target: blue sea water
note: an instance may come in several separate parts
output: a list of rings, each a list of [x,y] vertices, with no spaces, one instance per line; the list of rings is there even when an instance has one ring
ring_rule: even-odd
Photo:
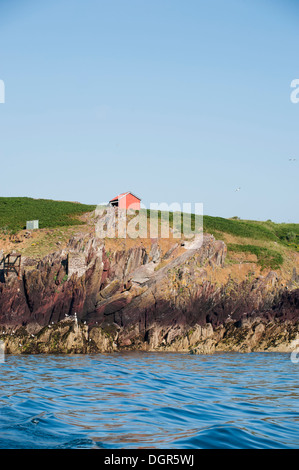
[[[275,448],[299,448],[298,374],[299,364],[292,364],[289,354],[273,353],[255,353],[247,354],[229,353],[201,356],[172,353],[150,353],[131,352],[106,355],[56,355],[6,356],[4,363],[0,364],[0,449],[28,448],[33,449],[67,449],[82,448],[131,449],[148,448],[172,449]]]

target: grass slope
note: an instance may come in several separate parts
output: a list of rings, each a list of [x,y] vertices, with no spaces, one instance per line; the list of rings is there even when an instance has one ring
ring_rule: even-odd
[[[268,248],[255,245],[251,245],[247,244],[246,245],[234,244],[228,244],[227,248],[229,252],[242,253],[248,253],[256,255],[257,263],[263,268],[267,268],[276,269],[280,268],[284,260],[282,254],[274,250],[268,249]]]
[[[284,262],[284,255],[288,250],[299,251],[299,224],[277,224],[269,220],[265,222],[240,220],[238,218],[228,219],[219,217],[203,216],[203,224],[204,232],[213,234],[217,238],[226,241],[229,253],[242,253],[255,255],[260,266],[274,269],[279,268]],[[61,227],[66,232],[67,227],[84,224],[78,217],[87,212],[92,212],[97,206],[70,202],[16,197],[10,198],[0,197],[0,232],[7,235],[16,233],[26,227],[26,221],[38,219],[40,228],[52,228]],[[191,229],[195,228],[195,215],[192,215]],[[170,227],[173,222],[173,213],[169,212]],[[162,213],[158,210],[158,218],[161,222]],[[232,236],[233,240],[227,242],[226,236]],[[151,217],[151,211],[147,210],[147,217]]]
[[[265,222],[240,220],[236,219],[225,219],[218,217],[203,216],[204,231],[214,234],[217,238],[223,238],[223,235],[228,234],[238,238],[239,243],[227,243],[228,253],[238,253],[251,254],[256,256],[257,262],[262,269],[267,268],[275,270],[281,268],[284,262],[284,257],[287,253],[289,249],[295,251],[299,251],[299,224],[277,224],[269,220]],[[252,243],[248,244],[249,239]]]
[[[215,217],[204,215],[203,218],[203,226],[204,232],[213,234],[217,237],[223,233],[243,238],[248,238],[261,241],[276,242],[299,250],[299,224],[284,224],[286,223],[277,224],[269,220],[265,222],[241,220],[236,218],[231,219],[227,219],[219,217]],[[195,215],[192,213],[191,228],[194,231],[195,223]],[[172,226],[173,218],[173,213],[169,213],[170,226]],[[158,211],[158,217],[161,221],[161,211]],[[147,210],[147,215],[149,219],[151,210]]]
[[[290,250],[299,251],[299,224],[284,224],[286,223],[277,224],[269,220],[265,222],[241,220],[237,218],[227,219],[219,217],[203,216],[203,229],[205,233],[211,233],[218,239],[226,240],[227,235],[233,236],[239,242],[235,243],[227,243],[228,253],[241,253],[255,255],[259,265],[263,268],[278,269],[284,264],[284,254]],[[192,214],[191,230],[195,228],[195,215]],[[171,227],[173,219],[173,214],[169,213],[170,225]],[[157,216],[161,221],[161,211]],[[148,211],[148,217],[150,217],[150,211]]]
[[[96,206],[80,204],[80,203],[57,201],[42,199],[35,199],[24,197],[14,197],[8,198],[4,197],[0,197],[0,231],[14,233],[26,228],[26,221],[33,220],[39,220],[39,228],[51,228],[74,225],[79,225],[83,223],[77,217],[85,213],[94,210]]]
[[[245,238],[250,238],[256,240],[274,241],[295,247],[299,246],[299,224],[284,224],[286,223],[277,224],[271,221],[264,222],[230,219],[226,219],[218,217],[204,216],[203,221],[205,232],[222,232]]]

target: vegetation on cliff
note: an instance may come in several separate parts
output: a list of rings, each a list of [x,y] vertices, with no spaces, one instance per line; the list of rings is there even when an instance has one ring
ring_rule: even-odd
[[[93,216],[96,206],[71,202],[19,197],[8,198],[2,197],[0,201],[0,250],[9,251],[16,248],[22,255],[40,259],[60,247],[66,246],[70,238],[78,231],[86,230],[92,232],[94,228],[94,220]],[[216,238],[225,242],[228,249],[227,261],[232,263],[247,262],[256,263],[263,269],[279,269],[286,266],[289,271],[293,269],[294,259],[294,253],[299,253],[299,224],[275,223],[269,220],[264,222],[256,221],[240,220],[237,216],[229,219],[204,215],[203,220],[204,232],[213,234]],[[32,231],[29,236],[25,232],[26,220],[38,219],[40,230]],[[158,218],[160,222],[165,217],[165,213],[158,211]],[[174,214],[169,212],[169,223],[172,228]],[[194,229],[196,216],[192,213],[191,229]],[[149,221],[153,211],[147,210],[147,216]]]
[[[94,210],[96,206],[89,205],[73,202],[48,200],[46,199],[34,199],[26,197],[0,197],[0,230],[6,232],[15,233],[26,228],[26,221],[31,220],[39,220],[39,228],[50,228],[84,224],[78,218],[81,214]]]
[[[270,220],[264,222],[262,221],[253,221],[241,220],[237,218],[227,219],[219,217],[204,216],[204,231],[217,235],[220,233],[225,233],[244,238],[250,238],[254,240],[268,241],[272,241],[295,248],[299,251],[299,224],[275,223]]]
[[[69,225],[32,231],[22,230],[15,236],[1,234],[0,249],[5,253],[16,248],[22,255],[22,272],[18,279],[16,273],[0,273],[0,323],[2,330],[1,338],[10,352],[34,353],[49,352],[89,352],[134,349],[157,350],[162,347],[188,351],[192,346],[197,352],[211,351],[218,347],[241,348],[245,351],[260,347],[269,350],[270,337],[273,333],[278,346],[297,340],[298,321],[299,277],[297,273],[299,256],[282,236],[278,241],[276,223],[271,236],[267,239],[265,227],[257,222],[244,222],[251,230],[252,238],[231,233],[242,221],[217,218],[204,218],[210,222],[214,219],[214,226],[225,231],[214,230],[214,236],[204,234],[202,243],[189,243],[183,238],[105,239],[95,236],[96,213],[92,210],[79,215],[81,225]],[[247,330],[246,321],[255,322],[258,316],[265,325],[272,321],[279,323],[279,329],[263,339],[262,347],[257,332],[262,333],[263,326]],[[238,344],[227,343],[227,326],[231,321],[234,327],[233,334]],[[225,335],[208,337],[206,327]],[[288,322],[287,335],[279,338]]]
[[[242,253],[248,253],[253,254],[257,257],[257,262],[262,268],[279,269],[283,263],[283,256],[279,252],[255,245],[228,244],[227,248],[229,252]]]

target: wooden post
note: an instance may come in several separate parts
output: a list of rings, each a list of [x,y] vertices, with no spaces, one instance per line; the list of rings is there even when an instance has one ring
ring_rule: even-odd
[[[4,275],[5,273],[8,278],[9,271],[12,270],[17,274],[18,278],[19,279],[20,279],[21,273],[21,255],[19,254],[8,254],[3,259],[3,265]],[[12,262],[11,260],[11,256],[14,256],[15,258]]]
[[[18,256],[19,260],[19,265],[18,274],[18,278],[20,281],[21,267],[21,255]]]

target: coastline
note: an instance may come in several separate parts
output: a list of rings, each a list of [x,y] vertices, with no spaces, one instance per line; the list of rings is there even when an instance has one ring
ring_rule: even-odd
[[[47,255],[41,260],[24,258],[20,278],[11,273],[0,285],[0,339],[3,343],[7,354],[27,354],[60,353],[66,354],[103,353],[132,350],[181,352],[195,354],[209,354],[222,351],[253,352],[269,351],[292,352],[299,341],[299,290],[297,286],[298,276],[292,269],[289,278],[278,271],[262,270],[252,263],[230,264],[226,263],[227,247],[225,243],[205,233],[201,244],[193,244],[190,249],[185,243],[174,243],[163,246],[161,240],[150,240],[146,243],[133,243],[127,247],[117,246],[112,250],[107,241],[100,240],[91,234],[71,238],[66,248]]]
[[[138,339],[130,345],[121,345],[118,341],[120,332],[116,330],[114,334],[109,334],[97,326],[89,327],[83,324],[78,324],[74,321],[63,320],[55,325],[42,328],[36,335],[30,334],[21,328],[13,334],[2,335],[1,338],[4,344],[6,354],[94,354],[137,351],[152,352],[169,352],[193,354],[208,354],[228,352],[250,353],[255,352],[275,352],[290,353],[294,351],[299,342],[299,323],[275,321],[267,322],[257,317],[252,323],[246,322],[242,325],[231,322],[213,329],[212,325],[208,324],[203,327],[197,326],[169,342],[163,342],[155,345],[152,341]]]

